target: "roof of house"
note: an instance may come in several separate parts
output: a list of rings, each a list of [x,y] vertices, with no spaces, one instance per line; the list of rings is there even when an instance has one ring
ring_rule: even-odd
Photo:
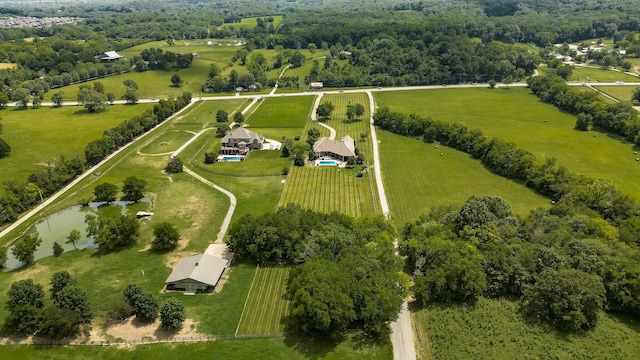
[[[336,155],[348,157],[355,156],[355,144],[354,139],[347,135],[340,140],[332,140],[326,137],[321,138],[314,144],[313,149],[314,153],[328,152],[336,154]]]
[[[222,143],[228,143],[232,139],[239,139],[244,140],[248,139],[248,142],[251,143],[255,141],[256,139],[260,141],[264,141],[263,135],[255,133],[246,129],[242,127],[238,127],[237,129],[225,135],[222,140]]]
[[[181,259],[181,260],[167,279],[166,283],[174,282],[189,279],[197,281],[208,285],[215,286],[217,283],[228,263],[228,261],[208,254],[200,254]]]
[[[104,53],[103,53],[100,58],[100,59],[105,60],[119,59],[123,57],[116,52],[114,51],[109,51]]]

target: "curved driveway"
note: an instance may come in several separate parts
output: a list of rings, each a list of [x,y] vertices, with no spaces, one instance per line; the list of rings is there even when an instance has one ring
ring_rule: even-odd
[[[324,93],[320,93],[315,100],[311,115],[311,119],[319,125],[328,129],[329,129],[330,133],[329,139],[334,140],[336,136],[336,131],[335,129],[328,125],[318,121],[317,118],[316,112]]]

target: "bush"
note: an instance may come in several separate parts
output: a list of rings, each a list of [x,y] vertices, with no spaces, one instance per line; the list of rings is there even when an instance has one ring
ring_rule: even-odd
[[[165,171],[168,173],[172,174],[177,173],[181,173],[183,170],[183,163],[182,161],[178,156],[171,158],[166,167],[165,166]]]
[[[214,152],[205,152],[205,164],[211,164],[217,162],[217,154]]]
[[[286,167],[282,169],[282,175],[287,176],[289,172],[289,168],[287,167]]]
[[[166,329],[171,330],[179,329],[182,325],[186,317],[183,304],[178,300],[173,298],[169,298],[162,306],[160,313],[160,318],[162,327]]]
[[[152,250],[172,250],[176,248],[179,240],[180,239],[180,235],[176,227],[170,223],[166,222],[154,224],[153,230],[154,234],[154,239],[152,243]]]

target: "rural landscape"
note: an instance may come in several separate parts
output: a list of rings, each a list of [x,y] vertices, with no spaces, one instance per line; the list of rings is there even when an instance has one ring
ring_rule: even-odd
[[[0,359],[145,359],[154,357],[248,359],[635,359],[640,352],[640,75],[640,6],[634,1],[463,0],[443,1],[384,0],[368,3],[345,0],[193,0],[0,1],[0,283]]]

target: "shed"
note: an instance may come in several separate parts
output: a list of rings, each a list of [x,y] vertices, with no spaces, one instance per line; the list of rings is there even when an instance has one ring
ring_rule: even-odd
[[[190,293],[201,292],[206,292],[215,287],[227,266],[229,261],[207,254],[199,254],[192,256],[183,258],[178,264],[166,281],[166,289],[182,291]]]
[[[120,55],[117,52],[113,51],[109,51],[104,53],[100,56],[100,60],[103,61],[109,62],[111,61],[115,61],[120,59],[124,57]]]
[[[311,89],[322,89],[323,87],[323,82],[311,82],[310,85]]]

